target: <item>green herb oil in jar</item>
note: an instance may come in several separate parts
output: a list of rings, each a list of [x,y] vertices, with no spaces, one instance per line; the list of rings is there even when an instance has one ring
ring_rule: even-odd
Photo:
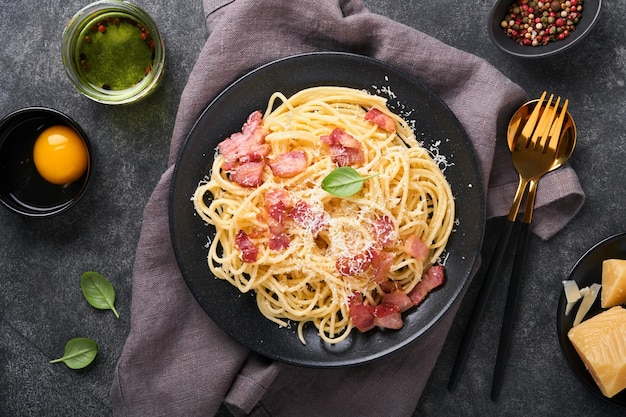
[[[94,20],[86,23],[79,36],[75,54],[76,67],[80,77],[96,88],[115,91],[129,89],[140,83],[151,70],[154,59],[154,41],[148,29],[143,25],[130,16],[122,13],[111,13],[97,16]]]

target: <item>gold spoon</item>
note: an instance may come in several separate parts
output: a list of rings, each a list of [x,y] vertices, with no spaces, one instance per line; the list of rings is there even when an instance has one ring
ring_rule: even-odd
[[[520,232],[510,280],[495,368],[492,384],[491,398],[495,401],[499,395],[504,374],[504,364],[509,351],[515,315],[521,290],[521,282],[524,271],[527,246],[536,194],[536,190],[539,177],[532,179],[529,184],[529,188]],[[573,152],[576,144],[576,127],[572,117],[567,110],[567,99],[560,110],[560,118],[553,124],[550,135],[556,135],[558,130],[561,129],[556,146],[556,151],[549,172],[561,167],[569,159]],[[521,127],[530,116],[530,111],[536,107],[538,100],[532,100],[517,111],[511,120],[508,131],[509,147],[513,153],[515,145],[514,137],[519,134]],[[559,111],[557,102],[552,109],[545,109],[542,111]]]
[[[555,157],[553,163],[548,172],[552,171],[562,166],[571,156],[575,148],[577,135],[575,123],[571,115],[567,110],[567,101],[561,106],[563,118],[560,136],[558,140],[558,145]],[[516,140],[532,113],[540,99],[536,99],[528,102],[518,109],[511,119],[507,130],[508,146],[512,153],[514,149]],[[524,218],[523,220],[526,224],[531,222],[537,183],[539,178],[536,178],[530,181],[526,207],[524,211]],[[558,108],[553,109],[558,111]]]

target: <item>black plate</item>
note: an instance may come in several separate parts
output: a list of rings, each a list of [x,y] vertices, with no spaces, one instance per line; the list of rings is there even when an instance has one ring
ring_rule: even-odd
[[[177,162],[170,195],[170,224],[174,250],[183,275],[190,289],[207,314],[227,333],[247,347],[265,356],[291,364],[316,367],[334,367],[364,363],[387,355],[418,339],[443,317],[465,286],[477,259],[482,242],[485,219],[485,205],[480,171],[473,147],[457,119],[440,99],[419,82],[387,64],[357,55],[338,53],[313,53],[286,58],[263,66],[242,77],[223,92],[208,106],[192,129],[182,149]],[[243,123],[251,112],[258,109],[263,111],[272,92],[280,91],[289,96],[305,87],[333,85],[364,89],[384,96],[386,90],[396,95],[388,102],[391,109],[416,121],[416,136],[428,146],[440,140],[439,150],[453,165],[444,170],[456,198],[458,223],[449,241],[446,265],[448,279],[445,285],[428,296],[424,303],[406,314],[404,327],[397,331],[371,331],[365,334],[353,332],[347,340],[332,346],[321,342],[313,325],[305,330],[306,345],[301,345],[294,328],[281,328],[263,317],[257,308],[253,294],[242,294],[228,283],[212,277],[207,265],[207,243],[212,230],[196,216],[190,199],[199,182],[209,171],[217,144],[232,133],[240,130]]]
[[[621,233],[601,241],[585,253],[576,264],[567,279],[575,280],[580,288],[592,285],[594,283],[601,283],[602,273],[602,262],[606,259],[626,259],[626,233]],[[592,392],[604,400],[616,405],[626,407],[626,390],[610,398],[603,395],[569,340],[567,334],[572,327],[578,305],[566,316],[565,312],[567,301],[563,290],[558,303],[557,323],[558,335],[561,347],[571,369],[583,384]],[[600,305],[600,297],[599,295],[586,317],[587,319],[603,311]]]

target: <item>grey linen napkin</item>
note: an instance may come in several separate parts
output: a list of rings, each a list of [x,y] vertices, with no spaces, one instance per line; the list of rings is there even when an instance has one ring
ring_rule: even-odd
[[[370,56],[399,67],[425,83],[443,99],[464,126],[475,147],[488,189],[488,217],[501,216],[508,212],[517,182],[505,141],[505,128],[515,109],[527,99],[525,92],[483,60],[448,46],[418,31],[366,10],[360,0],[203,0],[210,34],[182,95],[172,139],[168,168],[161,178],[146,207],[134,268],[130,333],[119,360],[111,390],[114,413],[119,416],[210,416],[216,413],[223,401],[235,416],[373,416],[378,415],[411,416],[439,355],[461,300],[434,329],[408,348],[370,364],[340,369],[319,369],[301,368],[274,362],[251,352],[230,338],[212,322],[195,301],[179,270],[172,249],[168,225],[168,193],[176,157],[188,132],[207,104],[230,83],[248,71],[272,60],[294,54],[317,51],[346,51]],[[539,184],[533,231],[546,240],[563,227],[576,213],[585,199],[574,170],[567,166],[544,178]]]

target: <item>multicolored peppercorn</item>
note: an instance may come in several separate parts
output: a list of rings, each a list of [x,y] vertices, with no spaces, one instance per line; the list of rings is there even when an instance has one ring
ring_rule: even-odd
[[[571,34],[582,17],[583,0],[547,0],[543,1],[531,0],[517,0],[510,5],[504,18],[501,22],[501,26],[508,37],[514,40],[520,45],[535,46],[545,45],[551,42],[565,39]]]

